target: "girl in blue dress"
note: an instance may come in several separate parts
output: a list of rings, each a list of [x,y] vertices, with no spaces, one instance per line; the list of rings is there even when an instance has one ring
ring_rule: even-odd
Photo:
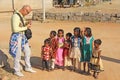
[[[79,27],[75,27],[74,30],[74,34],[71,38],[72,43],[71,50],[70,58],[72,59],[73,70],[75,71],[80,69],[80,64],[81,50],[81,45],[82,39],[80,33],[81,31]]]

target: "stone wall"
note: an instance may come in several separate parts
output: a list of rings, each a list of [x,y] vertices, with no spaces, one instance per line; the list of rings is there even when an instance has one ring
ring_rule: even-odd
[[[75,12],[61,13],[52,13],[46,12],[46,19],[58,20],[65,21],[83,21],[98,22],[115,22],[120,23],[120,13],[110,13],[112,14],[108,13],[110,14],[106,13],[104,13],[97,11],[99,12],[77,12],[73,13]],[[43,16],[42,12],[38,11],[37,11],[33,12],[32,20],[33,19],[34,20],[38,20],[36,21],[41,20],[42,20],[42,14]]]

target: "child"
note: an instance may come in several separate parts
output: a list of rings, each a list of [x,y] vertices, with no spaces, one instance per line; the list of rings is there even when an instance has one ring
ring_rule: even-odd
[[[73,7],[74,0],[69,0],[70,7]]]
[[[94,38],[93,39],[91,28],[87,27],[86,27],[84,31],[84,34],[82,42],[83,40],[82,44],[83,42],[83,50],[82,48],[83,52],[82,50],[81,62],[83,62],[84,73],[85,71],[86,73],[86,67],[87,65],[90,66],[86,63],[89,63],[92,55],[93,42]],[[89,75],[89,66],[87,71],[88,73]]]
[[[52,62],[51,67],[53,71],[55,67],[55,60],[58,47],[58,42],[56,38],[56,31],[51,31],[50,34],[50,47],[52,48],[51,59],[52,57]]]
[[[94,78],[98,78],[98,75],[100,71],[103,71],[103,67],[101,59],[101,51],[100,46],[102,42],[100,39],[96,39],[94,42],[94,46],[91,60],[90,59],[90,63],[91,67],[90,65],[91,70],[93,70],[93,76]]]
[[[64,43],[63,53],[64,63],[64,70],[65,70],[67,66],[72,66],[71,61],[69,56],[70,56],[71,43],[71,38],[72,34],[71,33],[67,33],[66,35],[66,39]]]
[[[78,62],[80,62],[81,50],[81,43],[82,39],[80,35],[80,28],[79,27],[75,27],[74,30],[74,36],[71,37],[72,43],[72,47],[70,57],[71,59],[72,57],[73,69],[75,72],[77,68],[78,69],[80,67],[80,63]]]
[[[42,56],[41,54],[42,60],[42,68],[44,71],[45,67],[49,72],[50,70],[50,56],[51,52],[50,43],[49,39],[45,39],[44,44],[42,47]]]
[[[58,47],[57,51],[55,64],[56,64],[58,68],[63,68],[63,51],[64,39],[65,41],[64,37],[64,33],[63,29],[59,29],[58,32],[58,38],[57,36],[58,43]]]

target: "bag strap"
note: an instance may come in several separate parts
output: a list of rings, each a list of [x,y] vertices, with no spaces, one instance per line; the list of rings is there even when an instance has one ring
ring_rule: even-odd
[[[22,17],[19,13],[15,13],[20,17],[21,23],[22,21],[23,26],[25,26],[25,25],[24,21]]]

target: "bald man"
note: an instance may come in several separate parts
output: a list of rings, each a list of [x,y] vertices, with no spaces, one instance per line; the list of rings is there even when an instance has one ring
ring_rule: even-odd
[[[28,41],[24,33],[26,29],[31,27],[31,23],[29,22],[28,21],[26,25],[26,21],[23,20],[25,20],[24,17],[29,14],[32,10],[30,6],[28,5],[24,5],[19,11],[15,11],[13,15],[12,14],[11,22],[12,34],[10,39],[9,52],[13,57],[14,59],[14,70],[15,70],[14,74],[21,77],[21,76],[25,76],[21,73],[21,67],[20,63],[21,57],[21,53],[23,52],[25,56],[25,71],[31,72],[32,73],[37,72],[33,70],[30,63],[30,58],[31,52]],[[21,19],[22,17],[22,21]],[[24,25],[23,23],[24,21]]]

